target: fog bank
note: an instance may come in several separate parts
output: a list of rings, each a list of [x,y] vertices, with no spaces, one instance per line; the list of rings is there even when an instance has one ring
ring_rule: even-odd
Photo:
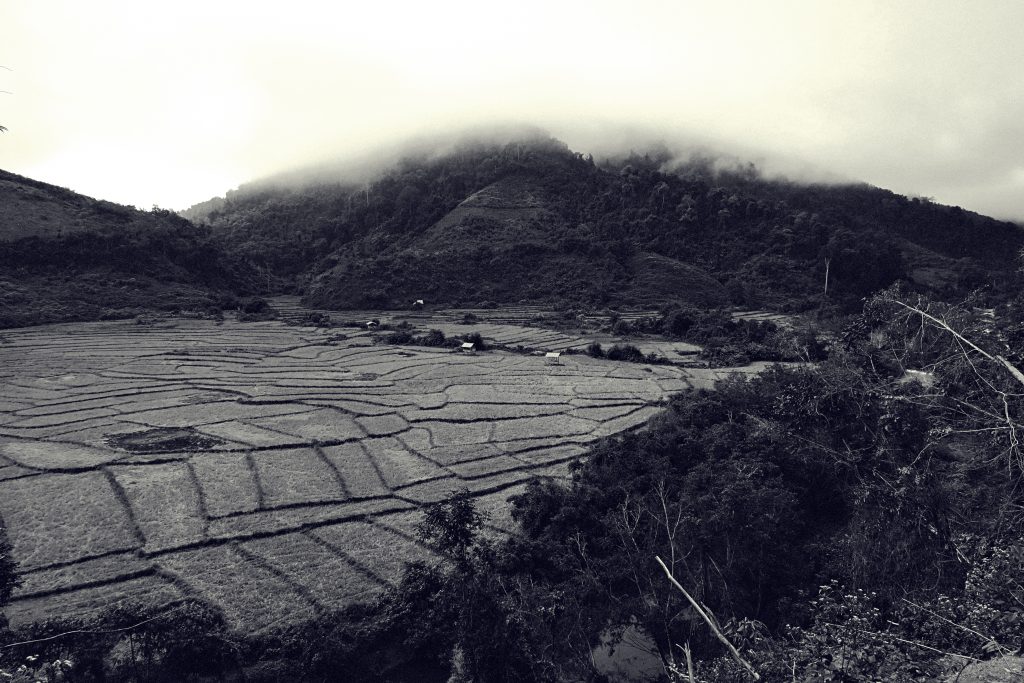
[[[59,0],[16,0],[7,5],[0,32],[0,85],[0,120],[0,167],[94,195],[135,205],[180,208],[222,193],[245,182],[338,159],[358,159],[410,138],[496,123],[537,124],[582,153],[629,147],[629,131],[656,132],[664,139],[752,161],[771,175],[857,180],[1003,217],[1024,217],[1024,39],[1024,3],[998,0],[975,4],[944,0],[893,3],[856,1],[586,2],[491,4],[464,1],[349,3],[182,2],[157,6],[114,0],[86,4]]]

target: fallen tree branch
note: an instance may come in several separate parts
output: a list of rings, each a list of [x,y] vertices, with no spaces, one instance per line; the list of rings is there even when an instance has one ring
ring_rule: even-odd
[[[1024,385],[1024,374],[1001,355],[990,354],[954,329],[945,321],[930,314],[920,309],[893,298],[892,302],[927,319],[942,329],[948,332],[960,341],[990,360],[1003,365],[1018,382]]]
[[[760,676],[732,644],[722,633],[713,620],[701,606],[674,577],[669,569],[660,557],[656,555],[655,559],[662,568],[669,580],[685,597],[691,605],[707,624],[713,633],[725,646],[734,660],[744,668],[752,677],[756,681],[760,680]]]
[[[166,612],[154,616],[127,627],[102,630],[84,630],[86,629],[73,630],[38,639],[16,642],[0,645],[0,649],[7,649],[25,645],[41,643],[50,641],[71,635],[80,634],[96,634],[101,635],[118,633],[132,630],[151,622],[168,616],[184,608],[184,603]]]
[[[1000,644],[993,638],[985,635],[975,630],[953,621],[943,616],[928,608],[918,604],[905,598],[899,598],[904,602],[918,609],[930,614],[952,626],[974,635],[983,640],[986,645],[993,645],[1000,654],[1011,654],[1013,650]]]
[[[846,625],[841,625],[829,623],[823,625],[842,630],[848,629],[879,638],[885,638],[931,651],[942,655],[954,657],[973,662],[979,662],[984,660],[973,657],[953,652],[949,652],[921,643],[898,637],[888,633],[881,633]]]

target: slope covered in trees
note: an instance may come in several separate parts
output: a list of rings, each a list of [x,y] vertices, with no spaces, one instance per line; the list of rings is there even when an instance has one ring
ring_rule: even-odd
[[[988,284],[1004,285],[1023,237],[1018,226],[864,185],[810,185],[765,179],[752,168],[717,171],[713,162],[699,157],[680,162],[663,150],[598,163],[541,134],[511,142],[466,142],[443,152],[409,157],[370,183],[323,182],[275,188],[271,182],[229,193],[224,202],[197,206],[191,215],[209,224],[225,245],[306,294],[309,302],[322,307],[404,307],[412,299],[465,304],[530,301],[564,304],[662,305],[674,301],[707,305],[734,304],[801,311],[825,303],[852,309],[863,296],[901,279],[939,296],[960,293]]]
[[[86,197],[65,189],[0,171],[0,328],[50,322],[130,316],[144,310],[214,310],[234,290],[244,289],[252,273],[250,266],[228,255],[210,237],[209,228],[195,225],[169,211],[157,209],[148,212]]]
[[[719,171],[708,159],[676,160],[665,150],[597,162],[544,135],[535,134],[503,142],[471,140],[405,158],[371,180],[298,183],[249,185],[186,211],[194,223],[162,210],[138,211],[7,173],[0,175],[0,324],[7,326],[51,321],[123,316],[143,309],[180,310],[216,308],[221,293],[258,287],[263,291],[300,291],[318,308],[404,307],[417,298],[434,304],[541,303],[560,306],[664,306],[675,302],[711,308],[731,304],[791,311],[820,307],[855,311],[862,297],[897,280],[942,298],[989,285],[990,294],[1006,290],[1023,237],[1018,226],[864,185],[806,185],[762,178],[751,168]]]

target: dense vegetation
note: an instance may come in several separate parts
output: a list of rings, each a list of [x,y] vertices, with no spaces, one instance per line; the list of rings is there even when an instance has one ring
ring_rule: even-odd
[[[699,309],[691,307],[670,305],[658,314],[639,318],[631,322],[614,318],[607,331],[620,336],[639,334],[656,335],[672,339],[680,339],[701,346],[700,357],[713,367],[738,367],[756,361],[787,362],[824,360],[826,353],[824,346],[813,326],[802,326],[798,329],[790,329],[769,320],[756,320],[733,317],[726,309]],[[624,354],[630,356],[629,360],[639,361],[638,350],[627,352],[610,349],[607,353],[596,343],[587,348],[588,355],[616,360]]]
[[[6,529],[2,519],[0,519],[0,610],[8,602],[14,589],[19,584],[16,572],[16,565],[11,555],[11,547],[6,535]],[[6,620],[0,611],[0,629],[6,628]]]
[[[539,136],[509,143],[469,142],[446,153],[409,158],[369,184],[324,183],[276,189],[269,183],[229,193],[225,201],[193,214],[209,224],[230,250],[293,282],[318,307],[404,307],[420,297],[434,303],[543,301],[560,305],[618,303],[636,306],[681,301],[704,306],[725,304],[802,310],[822,304],[855,310],[861,297],[903,278],[919,288],[942,296],[1005,281],[1022,238],[1017,226],[864,185],[804,185],[762,178],[751,168],[723,172],[703,158],[677,162],[664,150],[597,163],[554,140]]]
[[[1023,614],[1024,538],[1021,533],[1019,422],[1024,377],[1014,371],[1021,347],[1006,343],[1020,335],[1020,305],[1002,310],[995,321],[973,309],[914,301],[910,311],[901,292],[891,292],[873,299],[848,329],[829,360],[815,367],[774,369],[751,381],[728,380],[714,391],[680,395],[643,431],[607,440],[579,464],[570,486],[538,482],[514,503],[523,534],[502,545],[468,540],[443,573],[450,582],[437,593],[464,610],[455,623],[473,623],[473,631],[454,637],[467,680],[565,680],[594,676],[590,654],[610,625],[638,624],[655,642],[667,672],[685,681],[681,645],[692,648],[699,680],[745,680],[746,676],[666,579],[653,558],[661,557],[681,584],[709,609],[748,662],[767,680],[934,680],[956,665],[1017,651]]]
[[[50,322],[130,317],[144,311],[191,311],[212,315],[230,302],[234,293],[248,290],[256,274],[250,265],[226,253],[211,237],[209,228],[195,225],[166,210],[143,211],[78,195],[68,190],[0,171],[0,327],[13,327]]]
[[[990,284],[989,292],[1005,291],[1022,238],[1018,226],[863,185],[805,185],[761,178],[753,168],[722,170],[706,159],[677,160],[663,150],[597,162],[541,134],[507,142],[467,141],[446,150],[408,157],[370,182],[324,182],[276,186],[271,182],[242,188],[187,212],[198,224],[158,209],[145,212],[99,200],[0,171],[0,326],[127,316],[144,309],[213,311],[222,293],[301,291],[318,308],[404,308],[416,298],[435,304],[542,302],[562,307],[619,306],[659,308],[674,302],[706,308],[734,305],[800,311],[818,307],[827,312],[856,310],[862,297],[901,279],[920,291],[947,298]]]

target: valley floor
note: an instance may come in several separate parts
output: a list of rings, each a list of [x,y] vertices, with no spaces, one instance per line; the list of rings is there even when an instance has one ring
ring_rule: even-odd
[[[534,477],[565,477],[567,464],[596,439],[643,424],[669,395],[689,387],[707,387],[730,371],[619,363],[571,354],[554,366],[535,356],[497,351],[465,356],[445,349],[375,345],[370,332],[290,326],[278,321],[257,323],[169,320],[145,326],[130,322],[77,323],[4,331],[0,343],[0,507],[24,582],[5,611],[14,627],[57,616],[85,616],[129,598],[156,606],[196,596],[222,609],[232,626],[253,634],[369,597],[399,578],[404,562],[428,555],[414,534],[424,506],[464,487],[472,491],[494,534],[510,529],[507,499]],[[485,337],[547,335],[555,346],[570,346],[561,334],[509,324],[476,327]]]

